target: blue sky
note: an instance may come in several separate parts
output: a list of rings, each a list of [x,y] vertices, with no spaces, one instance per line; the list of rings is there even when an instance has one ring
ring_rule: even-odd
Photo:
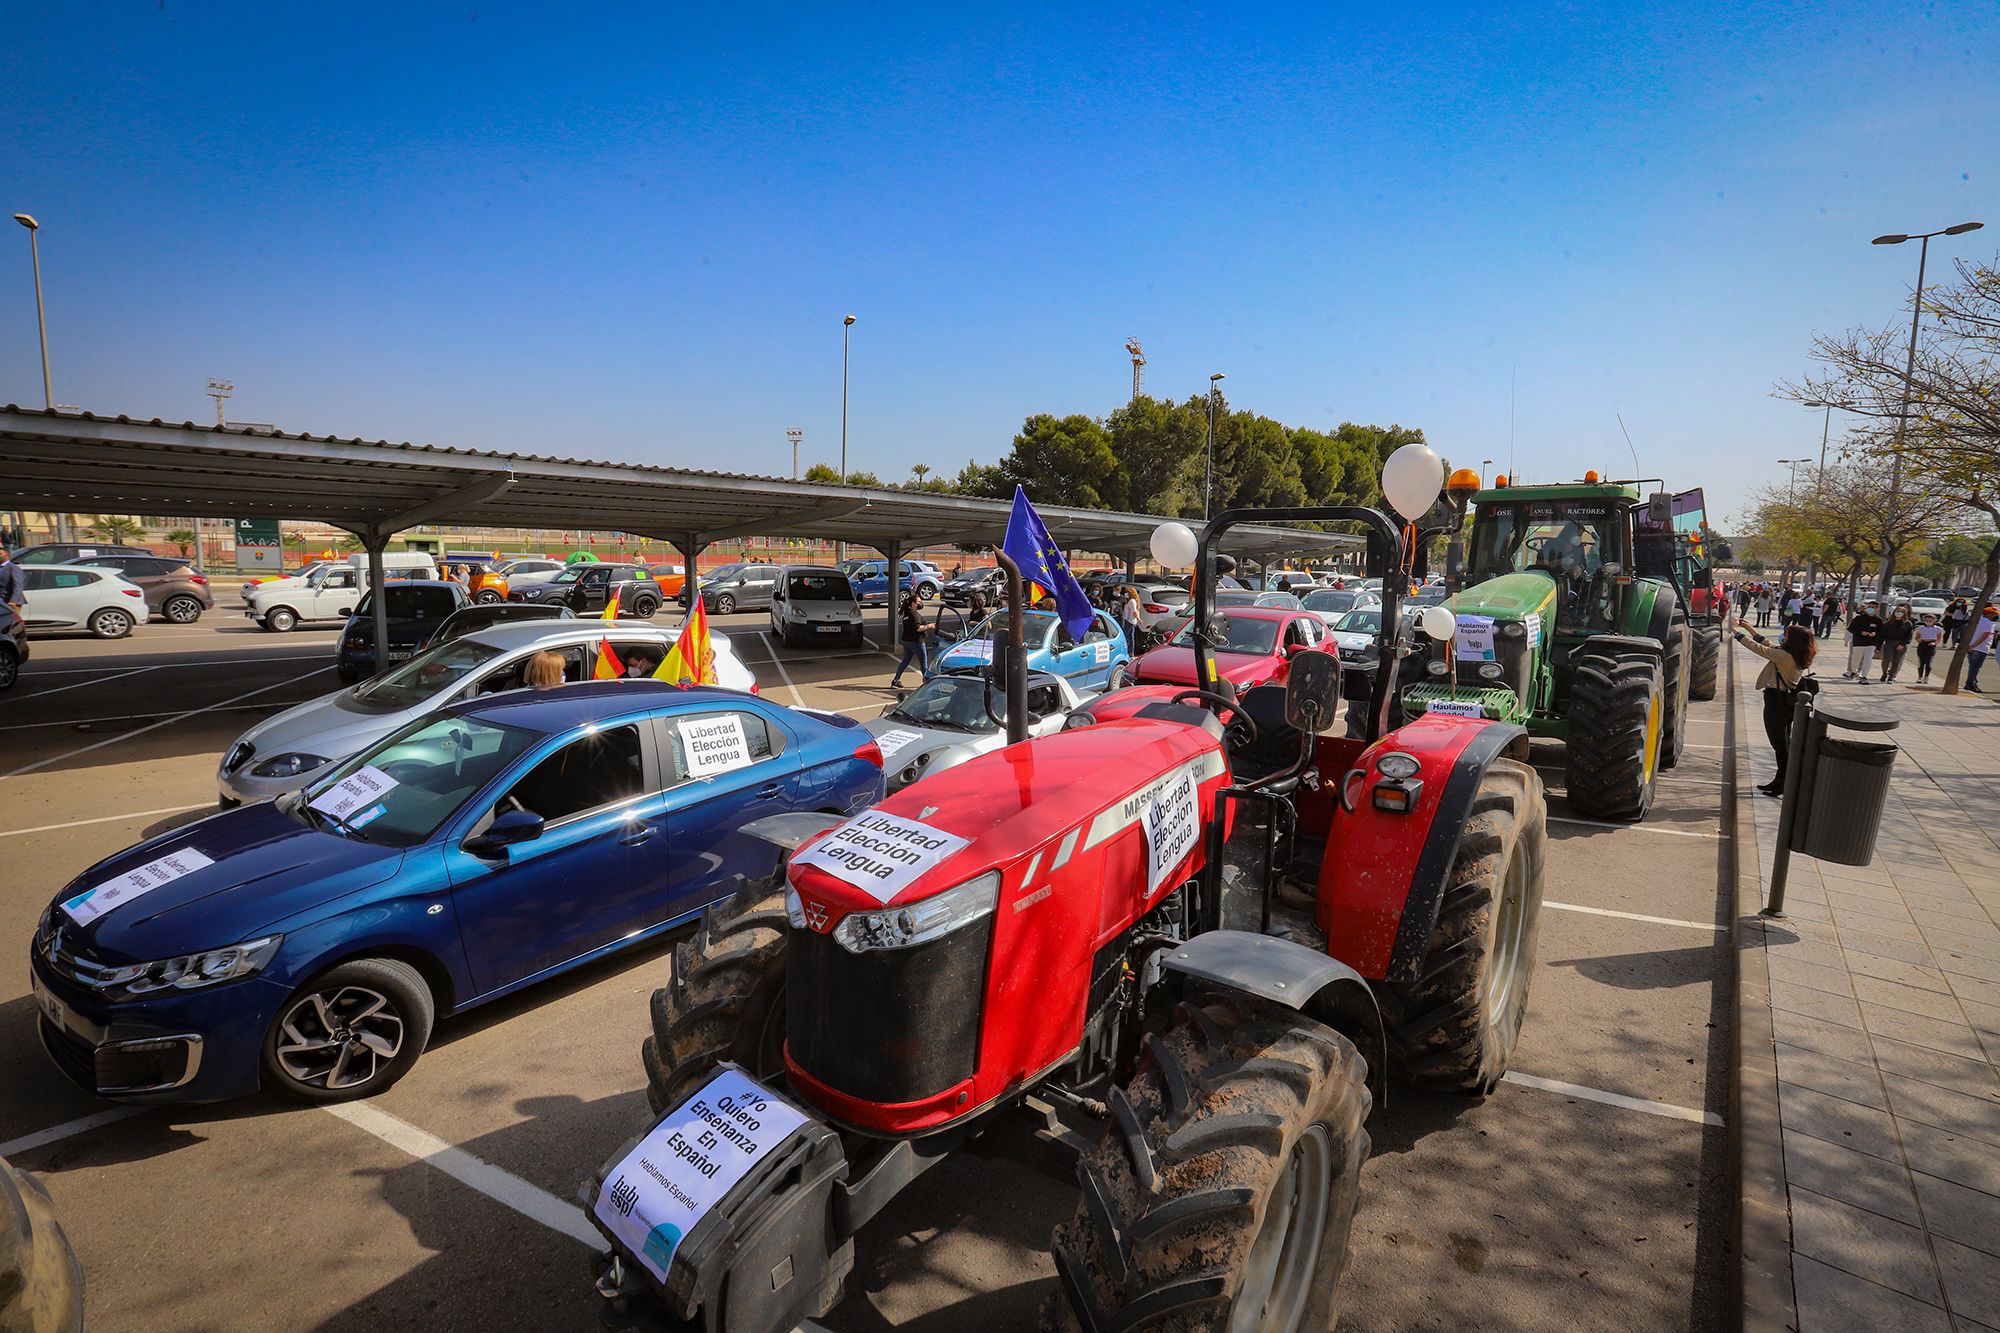
[[[1107,413],[1130,392],[1124,337],[1144,340],[1149,391],[1185,397],[1221,369],[1231,401],[1295,424],[1416,424],[1456,463],[1507,458],[1513,379],[1516,469],[1540,478],[1631,467],[1614,414],[1622,412],[1646,472],[1710,488],[1711,513],[1728,514],[1788,456],[1817,451],[1819,417],[1768,396],[1774,379],[1799,372],[1813,331],[1898,319],[1917,256],[1868,238],[1978,218],[1992,225],[1944,254],[2000,251],[2000,21],[1991,5],[1370,6],[802,7],[579,6],[560,21],[540,6],[204,6],[11,6],[0,62],[0,204],[40,217],[57,398],[97,411],[204,420],[208,376],[236,381],[232,415],[295,430],[768,473],[789,471],[788,425],[805,428],[807,462],[838,457],[841,315],[855,313],[849,460],[888,477],[998,457],[1029,411]],[[41,403],[25,234],[0,243],[0,402]]]

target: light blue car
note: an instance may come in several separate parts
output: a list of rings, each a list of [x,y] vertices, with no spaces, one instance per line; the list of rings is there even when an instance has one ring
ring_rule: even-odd
[[[1131,678],[1131,656],[1121,627],[1108,611],[1095,611],[1093,622],[1080,641],[1071,638],[1053,612],[1033,611],[1025,613],[1024,632],[1028,670],[1062,677],[1081,693],[1122,688]],[[1007,638],[1010,612],[1003,610],[990,615],[960,641],[945,645],[933,655],[929,675],[981,669],[994,660],[994,644]]]

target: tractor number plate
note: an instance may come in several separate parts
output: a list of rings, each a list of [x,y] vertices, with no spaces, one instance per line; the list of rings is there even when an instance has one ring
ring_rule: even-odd
[[[765,1156],[785,1141],[807,1119],[803,1112],[740,1071],[726,1069],[664,1116],[633,1150],[602,1173],[603,1183],[592,1210],[597,1220],[660,1281],[665,1281],[674,1254],[689,1231]]]

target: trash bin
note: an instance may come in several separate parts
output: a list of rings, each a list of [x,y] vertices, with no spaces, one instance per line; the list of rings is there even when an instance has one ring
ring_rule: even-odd
[[[1855,741],[1822,736],[1819,740],[1803,843],[1794,842],[1794,850],[1825,861],[1858,866],[1871,863],[1898,747],[1890,743]]]

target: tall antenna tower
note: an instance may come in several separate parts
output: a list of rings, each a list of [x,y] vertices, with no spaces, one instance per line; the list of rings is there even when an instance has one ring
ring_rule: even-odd
[[[802,428],[787,428],[786,433],[792,447],[794,470],[794,480],[799,480],[799,451],[804,432]]]
[[[1131,358],[1132,370],[1132,398],[1136,399],[1141,394],[1143,370],[1146,362],[1139,339],[1135,336],[1126,339],[1125,347]]]
[[[216,401],[217,423],[218,427],[226,427],[225,410],[225,400],[234,394],[233,382],[221,379],[211,378],[207,382],[206,394]]]

